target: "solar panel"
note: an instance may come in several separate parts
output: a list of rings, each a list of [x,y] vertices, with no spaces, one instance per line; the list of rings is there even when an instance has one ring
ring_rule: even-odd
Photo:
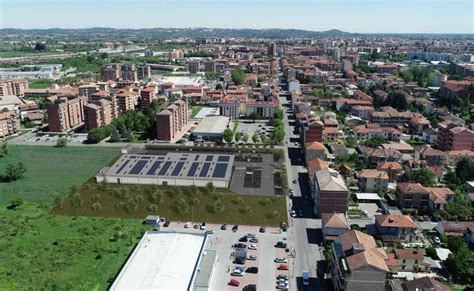
[[[200,155],[196,155],[194,160],[197,161],[199,159]]]
[[[204,163],[203,168],[201,170],[199,177],[206,177],[211,164],[209,163]]]
[[[227,164],[223,163],[217,163],[214,169],[212,177],[217,178],[221,178],[225,177],[227,169]]]
[[[134,175],[139,174],[144,167],[148,162],[147,160],[139,160],[133,167],[128,174],[130,174]]]
[[[147,173],[147,175],[155,175],[156,170],[157,170],[162,162],[160,161],[155,161],[153,165],[152,165]]]
[[[130,161],[131,160],[126,160],[122,165],[116,172],[116,174],[120,173],[124,168]]]
[[[190,169],[187,174],[188,177],[194,176],[199,165],[199,162],[195,162],[191,165]]]
[[[136,159],[138,157],[136,156],[129,156],[130,159]]]
[[[184,164],[184,162],[178,162],[173,170],[171,174],[171,176],[177,176],[180,172]]]
[[[147,159],[148,160],[152,158],[149,156],[141,156],[141,159]]]
[[[230,156],[219,156],[218,158],[218,162],[228,162],[230,160]]]
[[[165,175],[172,163],[171,161],[166,161],[161,169],[158,174],[158,175],[163,176]]]
[[[213,156],[211,155],[207,155],[206,160],[208,162],[212,161],[213,160]]]

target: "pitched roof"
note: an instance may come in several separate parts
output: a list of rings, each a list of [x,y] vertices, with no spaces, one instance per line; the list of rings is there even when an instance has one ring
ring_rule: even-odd
[[[377,167],[378,170],[403,170],[403,167],[397,162],[381,162],[383,163],[379,163]]]
[[[349,267],[352,272],[363,267],[370,266],[383,271],[390,272],[388,268],[383,257],[381,257],[379,252],[374,249],[369,249],[371,250],[364,251],[348,257],[346,259]]]
[[[395,252],[396,258],[401,259],[419,259],[419,260],[423,259],[424,255],[424,253],[418,249],[408,248],[406,249],[396,249]]]
[[[331,214],[323,213],[322,216],[322,226],[324,227],[337,228],[342,228],[349,229],[349,225],[345,216],[343,213],[335,213]]]
[[[339,240],[341,241],[342,248],[344,252],[345,252],[352,249],[354,244],[362,244],[366,250],[372,249],[377,247],[376,243],[373,237],[369,235],[359,231],[355,230],[351,230],[339,236]]]
[[[440,291],[451,291],[452,289],[436,280],[430,277],[422,277],[420,278],[404,282],[402,284],[403,291],[417,291],[421,290]]]
[[[324,151],[325,149],[325,145],[319,142],[315,141],[313,142],[309,142],[305,143],[305,149],[308,150],[320,150]]]
[[[328,168],[328,166],[326,162],[318,158],[317,158],[310,160],[308,163],[308,171],[309,175],[315,174],[313,173],[315,172],[324,169]]]
[[[406,228],[417,228],[416,224],[413,221],[409,216],[405,215],[400,215],[390,214],[388,215],[375,215],[376,224],[377,224],[383,227],[387,227]]]
[[[376,178],[385,179],[389,179],[388,175],[386,171],[368,170],[361,170],[363,171],[359,171],[357,174],[358,177],[367,178]]]
[[[398,185],[397,185],[400,192],[405,193],[426,193],[427,195],[428,191],[419,183],[398,183]]]

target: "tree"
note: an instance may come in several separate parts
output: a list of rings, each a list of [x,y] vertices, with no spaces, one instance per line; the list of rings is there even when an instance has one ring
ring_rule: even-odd
[[[376,136],[369,139],[367,139],[364,143],[365,146],[371,147],[373,148],[379,146],[386,141],[385,140],[383,137],[379,136]]]
[[[207,190],[209,193],[210,194],[214,193],[215,189],[215,187],[213,183],[214,182],[208,182],[206,185]]]
[[[408,104],[406,96],[406,94],[402,92],[398,91],[390,92],[384,104],[387,106],[390,106],[399,111],[406,111],[408,108]]]
[[[238,85],[236,86],[243,84],[245,80],[245,74],[243,70],[239,68],[234,70],[231,73],[231,78],[235,85]]]
[[[181,196],[181,188],[180,188],[177,186],[173,186],[171,192],[172,190],[172,196],[176,199],[180,198]]]
[[[190,185],[189,188],[189,192],[192,197],[196,196],[198,192],[198,188],[197,186],[193,184],[194,185]]]
[[[68,142],[66,138],[58,138],[58,139],[56,143],[56,147],[66,147]]]
[[[137,210],[138,206],[137,202],[133,198],[129,198],[125,206],[125,210],[129,213],[133,212]]]
[[[414,176],[413,178],[415,182],[419,183],[426,187],[431,187],[435,185],[436,183],[436,175],[433,173],[427,168],[422,168],[416,171],[415,170]]]
[[[457,162],[455,172],[461,183],[465,183],[467,181],[474,180],[474,164],[469,158],[465,157],[463,157]]]
[[[177,208],[178,214],[182,214],[187,213],[189,208],[186,202],[183,198],[180,198],[177,202]]]
[[[12,209],[16,209],[18,207],[22,206],[25,202],[23,198],[22,197],[19,197],[15,198],[10,201],[10,205],[9,208]]]
[[[252,137],[252,141],[255,143],[258,143],[259,141],[259,136],[256,134],[255,133]]]
[[[24,164],[21,162],[16,163],[18,164],[9,164],[6,166],[5,173],[4,175],[0,177],[0,180],[6,182],[10,182],[18,180],[22,178],[26,172],[26,168]]]
[[[94,202],[96,203],[93,203],[91,207],[93,209],[91,210],[97,211],[101,209],[101,204],[98,202]]]
[[[150,194],[150,200],[155,203],[158,204],[162,202],[163,200],[163,194],[160,189],[156,189],[155,191]]]
[[[216,213],[220,213],[224,211],[225,207],[223,201],[220,199],[219,199],[215,201],[214,208],[214,212]]]
[[[119,142],[121,140],[121,136],[118,130],[115,130],[112,134],[109,140],[111,142]]]
[[[104,130],[100,128],[95,128],[91,130],[90,130],[87,137],[87,140],[92,143],[98,143],[102,140],[106,138],[106,136]]]
[[[231,143],[232,142],[234,133],[233,133],[231,129],[228,128],[224,130],[223,136],[224,140],[228,143]]]
[[[449,273],[450,273],[454,280],[460,283],[468,285],[472,285],[474,282],[474,252],[470,252],[468,245],[461,239],[456,241],[456,251],[449,255],[446,261],[446,266]],[[449,239],[448,242],[449,245]]]
[[[156,213],[157,212],[159,208],[157,204],[151,204],[148,206],[148,210],[153,213]]]
[[[244,143],[247,143],[249,138],[249,136],[248,135],[244,135],[242,140],[243,140]]]
[[[236,132],[235,135],[235,139],[236,141],[240,141],[242,137],[240,133],[238,132]]]
[[[274,119],[276,119],[283,120],[284,116],[284,111],[282,109],[278,108],[277,110],[276,108],[274,115]]]
[[[354,147],[357,143],[356,139],[353,137],[350,136],[345,139],[346,146],[350,147]]]
[[[261,119],[261,115],[258,112],[254,111],[249,114],[249,118],[253,120],[254,123],[255,121],[256,120]]]
[[[278,144],[281,144],[283,142],[285,135],[285,134],[284,130],[282,126],[278,126],[274,128],[273,137],[274,142]]]
[[[432,246],[428,247],[427,247],[425,251],[426,252],[426,256],[430,257],[434,260],[438,260],[439,259],[437,255],[436,249]]]
[[[8,155],[9,151],[8,145],[7,143],[3,143],[0,149],[0,158],[4,157],[4,156]]]

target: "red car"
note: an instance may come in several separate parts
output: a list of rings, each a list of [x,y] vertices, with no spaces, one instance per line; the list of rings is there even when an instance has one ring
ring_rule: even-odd
[[[228,285],[232,286],[236,286],[236,287],[240,286],[240,282],[239,281],[235,279],[231,279],[228,284]]]
[[[288,270],[288,265],[284,264],[280,264],[277,269],[280,270]]]

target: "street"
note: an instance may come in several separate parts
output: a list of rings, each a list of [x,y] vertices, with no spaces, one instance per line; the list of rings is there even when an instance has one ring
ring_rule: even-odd
[[[313,211],[313,205],[310,199],[307,170],[304,166],[304,156],[302,152],[301,142],[299,133],[295,133],[295,122],[293,114],[284,113],[285,137],[285,163],[287,172],[289,189],[294,191],[293,198],[287,197],[288,211],[295,210],[296,214],[295,219],[288,215],[289,223],[288,239],[289,243],[290,253],[294,252],[294,258],[290,258],[290,290],[327,290],[322,285],[321,281],[317,276],[318,260],[321,265],[324,256],[320,247],[322,244],[321,223],[321,219],[314,218]],[[280,94],[280,106],[286,113],[286,109],[291,109],[291,104],[287,98],[288,95]],[[302,272],[307,270],[310,274],[310,286],[303,286],[302,281]],[[280,91],[287,91],[286,79],[280,78]]]

